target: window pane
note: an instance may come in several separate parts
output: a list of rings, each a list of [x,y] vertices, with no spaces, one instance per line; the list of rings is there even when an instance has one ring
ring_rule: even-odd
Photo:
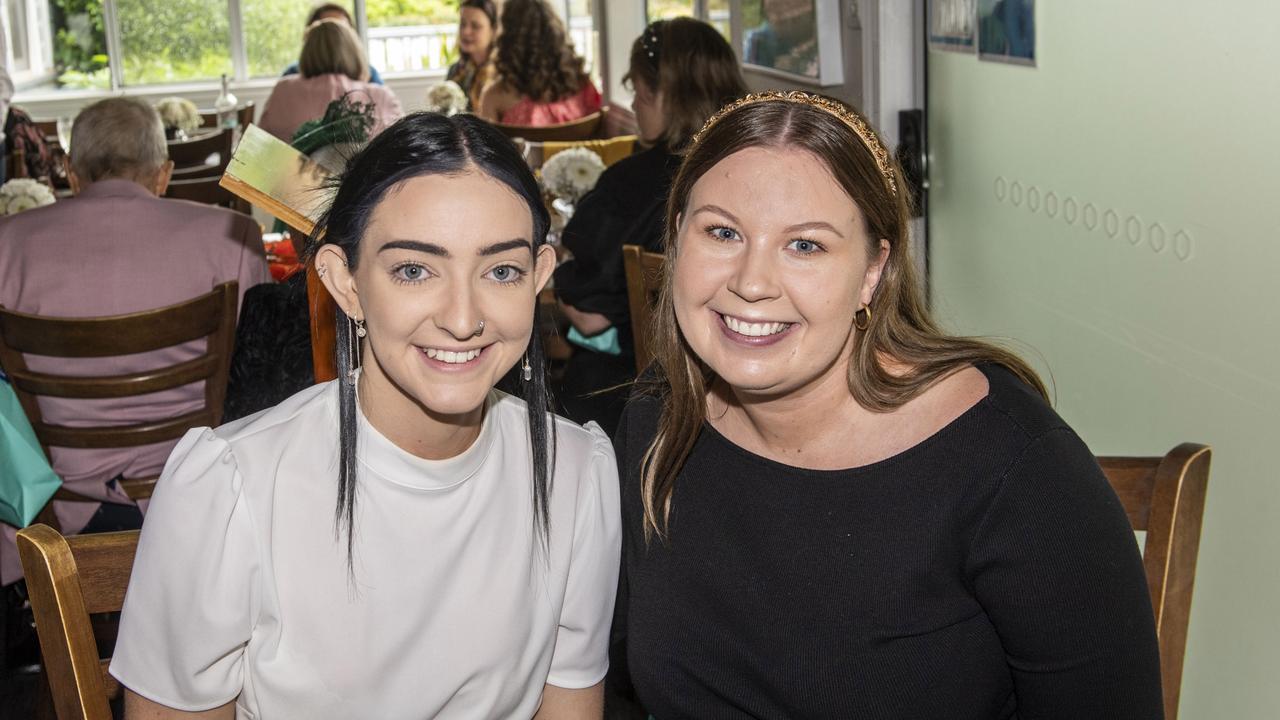
[[[367,0],[366,13],[368,28],[368,50],[370,63],[382,72],[399,72],[419,70],[443,70],[456,59],[458,14],[455,0]]]
[[[584,60],[585,67],[598,87],[601,82],[596,66],[595,59],[598,53],[599,36],[594,26],[594,19],[592,15],[592,4],[590,0],[568,0],[568,33],[575,50]]]
[[[56,0],[51,5],[51,23],[54,31],[53,56],[59,86],[74,89],[106,89],[110,87],[110,77],[102,5],[101,0]]]
[[[286,67],[297,62],[301,49],[306,20],[310,17],[313,4],[296,0],[241,0],[242,16],[249,76],[254,77],[274,77],[280,75]],[[352,3],[348,0],[337,4],[345,6],[348,12],[352,12]]]
[[[647,23],[662,19],[669,19],[682,16],[695,16],[695,0],[646,0],[646,9]]]
[[[218,78],[222,74],[232,72],[229,48],[229,29],[226,3],[207,0],[118,0],[116,4],[123,58],[125,84],[148,84]]]
[[[726,39],[730,39],[730,13],[729,0],[708,0],[707,6],[708,16],[707,21],[721,33]]]

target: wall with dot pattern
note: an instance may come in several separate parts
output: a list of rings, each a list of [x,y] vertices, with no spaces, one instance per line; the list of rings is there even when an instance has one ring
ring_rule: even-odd
[[[1274,128],[1280,111],[1275,72],[1280,66],[1280,6],[1255,0],[1226,4],[1077,0],[1037,3],[1037,68],[1003,65],[949,52],[928,54],[931,160],[930,231],[932,300],[941,320],[956,332],[1009,337],[1052,380],[1058,409],[1098,454],[1161,454],[1183,440],[1211,443],[1214,452],[1179,716],[1184,720],[1276,717],[1280,697],[1280,465],[1274,460],[1280,421],[1280,144]]]

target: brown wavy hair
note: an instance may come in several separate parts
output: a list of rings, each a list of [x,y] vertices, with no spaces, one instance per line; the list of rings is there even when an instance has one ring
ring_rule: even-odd
[[[973,363],[994,363],[1004,366],[1047,399],[1045,386],[1032,368],[1016,355],[985,340],[945,335],[930,315],[908,249],[908,208],[904,191],[892,192],[867,143],[840,117],[818,107],[797,102],[775,100],[747,104],[724,115],[691,146],[673,182],[666,213],[665,264],[673,269],[677,256],[678,221],[685,212],[694,184],[715,165],[736,152],[753,147],[802,149],[817,157],[862,212],[866,224],[869,259],[877,256],[880,238],[889,241],[890,251],[870,306],[872,310],[867,329],[858,331],[846,378],[850,393],[862,407],[878,412],[890,412],[917,397],[933,384]],[[676,318],[673,297],[673,271],[664,276],[651,327],[659,374],[648,390],[660,397],[662,407],[656,435],[641,462],[645,536],[666,539],[675,479],[692,450],[706,416],[706,392],[715,378],[712,370],[695,355],[683,337]],[[892,159],[890,171],[899,189],[905,188],[900,167]],[[909,368],[906,372],[890,372],[889,366]],[[869,142],[884,143],[873,134]]]
[[[499,33],[495,41],[496,49],[495,67],[500,77],[521,95],[538,102],[552,102],[577,94],[589,79],[584,69],[583,59],[575,53],[561,21],[545,0],[506,0],[502,7]]]
[[[679,149],[687,142],[716,110],[748,92],[737,58],[728,42],[710,24],[690,18],[683,17],[652,22],[641,36],[633,42],[628,71],[623,79],[624,83],[642,82],[650,89],[662,95],[667,124],[661,140],[668,148]],[[645,36],[650,34],[653,49],[646,47]]]

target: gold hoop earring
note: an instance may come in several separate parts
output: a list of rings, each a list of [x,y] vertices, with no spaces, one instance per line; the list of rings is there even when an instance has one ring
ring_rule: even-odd
[[[854,326],[860,331],[866,331],[870,325],[872,317],[872,312],[869,305],[863,305],[859,310],[855,312],[854,321]],[[859,315],[863,316],[862,321],[859,322]]]

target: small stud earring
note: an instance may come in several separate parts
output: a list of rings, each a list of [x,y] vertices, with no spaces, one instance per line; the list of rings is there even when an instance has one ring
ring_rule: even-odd
[[[522,368],[522,374],[523,380],[527,382],[532,379],[532,369],[528,359],[527,352],[524,356]]]
[[[318,266],[317,271],[317,275],[321,278],[325,277],[327,270],[327,266]]]

